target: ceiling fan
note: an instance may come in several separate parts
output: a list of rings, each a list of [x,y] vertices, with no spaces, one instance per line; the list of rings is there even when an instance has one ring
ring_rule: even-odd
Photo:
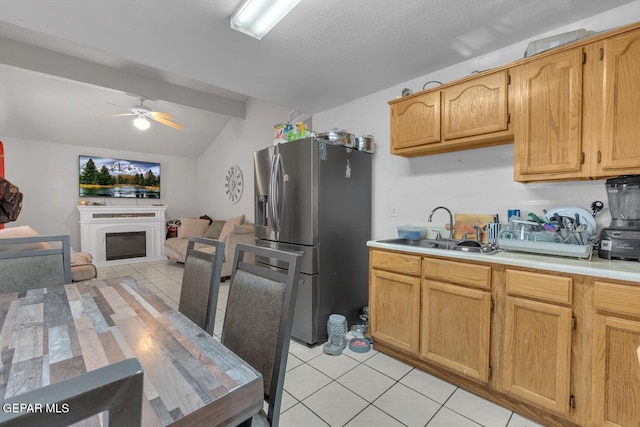
[[[141,130],[147,130],[150,126],[150,122],[147,120],[150,119],[178,130],[184,129],[184,126],[174,122],[175,118],[171,113],[152,111],[142,103],[147,99],[143,96],[138,96],[140,104],[127,109],[130,112],[126,113],[101,116],[96,117],[98,118],[105,118],[125,116],[136,116],[133,122],[135,127]],[[114,104],[110,104],[122,108],[127,108]]]

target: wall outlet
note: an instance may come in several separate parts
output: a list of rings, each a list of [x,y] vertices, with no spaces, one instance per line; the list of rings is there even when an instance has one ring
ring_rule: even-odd
[[[398,211],[396,207],[392,207],[391,210],[391,217],[394,218],[398,216]]]

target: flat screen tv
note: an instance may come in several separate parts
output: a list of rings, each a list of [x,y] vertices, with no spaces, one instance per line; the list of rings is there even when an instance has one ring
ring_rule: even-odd
[[[160,199],[160,163],[148,162],[79,155],[79,197],[86,197],[144,198]]]

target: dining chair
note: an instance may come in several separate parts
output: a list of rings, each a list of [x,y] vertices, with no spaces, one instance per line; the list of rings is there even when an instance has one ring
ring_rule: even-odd
[[[54,285],[71,283],[72,279],[70,257],[70,235],[38,235],[32,230],[34,234],[22,237],[0,238],[0,282],[0,293],[22,291]]]
[[[214,327],[224,252],[224,242],[217,240],[202,237],[190,236],[188,239],[187,254],[185,262],[178,310],[212,336]],[[215,251],[209,252],[202,250],[202,246],[196,247],[195,243],[213,247]]]
[[[243,425],[259,426],[264,425],[277,426],[278,424],[295,303],[300,271],[301,254],[239,243],[236,248],[221,339],[224,345],[251,365],[263,375],[265,400],[268,405],[267,413],[261,412]],[[271,258],[279,261],[288,268],[276,269],[254,262],[256,256]]]
[[[32,427],[45,426],[50,427],[67,426],[108,410],[108,427],[137,427],[141,426],[143,390],[143,370],[138,360],[133,358],[82,374],[78,376],[12,397],[1,402],[0,427]]]

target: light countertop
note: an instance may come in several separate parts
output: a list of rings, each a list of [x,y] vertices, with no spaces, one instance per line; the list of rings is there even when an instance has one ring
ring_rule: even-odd
[[[640,282],[640,261],[608,260],[598,258],[595,250],[591,260],[518,252],[504,251],[491,255],[486,254],[419,247],[398,244],[386,243],[382,241],[368,241],[367,246],[371,247],[421,255],[432,255],[464,260],[510,265],[522,267],[555,271],[559,272],[635,282]]]

